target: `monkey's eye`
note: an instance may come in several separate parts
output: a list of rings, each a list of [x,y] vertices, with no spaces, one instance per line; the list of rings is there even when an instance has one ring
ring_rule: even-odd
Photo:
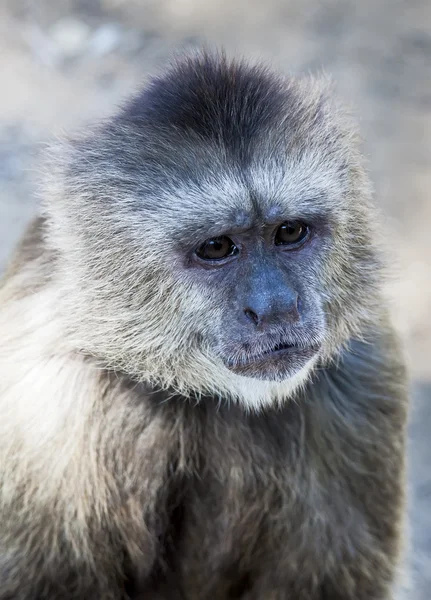
[[[309,231],[309,227],[304,223],[292,221],[288,221],[280,225],[275,234],[275,244],[279,246],[295,246],[301,244],[308,237]]]
[[[230,238],[226,236],[219,236],[221,237],[212,238],[205,241],[196,251],[197,256],[202,259],[212,261],[221,260],[230,256],[236,255],[238,253],[238,249]]]

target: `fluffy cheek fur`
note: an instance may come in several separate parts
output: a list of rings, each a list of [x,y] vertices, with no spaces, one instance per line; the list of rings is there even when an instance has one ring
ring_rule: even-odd
[[[125,371],[139,381],[148,381],[157,386],[177,392],[199,396],[211,395],[241,403],[251,409],[284,400],[307,381],[319,360],[332,358],[354,325],[340,332],[337,320],[332,318],[331,307],[336,308],[339,300],[333,290],[337,290],[337,281],[349,277],[342,265],[325,273],[324,264],[320,270],[321,284],[316,291],[317,273],[310,280],[309,290],[319,322],[315,328],[323,342],[322,351],[292,376],[282,381],[264,381],[236,374],[228,369],[219,356],[218,345],[223,337],[223,316],[226,308],[216,304],[206,288],[187,278],[178,278],[171,266],[163,268],[163,257],[143,252],[139,246],[134,247],[130,239],[124,240],[117,247],[112,243],[100,243],[98,237],[83,237],[69,226],[61,242],[69,241],[70,250],[59,257],[59,272],[57,284],[61,291],[62,301],[58,303],[73,346],[95,356],[102,365]],[[359,319],[358,315],[351,313],[350,324]],[[94,256],[93,261],[88,261],[88,256]]]
[[[307,380],[315,363],[314,358],[292,377],[282,382],[261,381],[234,374],[224,365],[212,343],[219,333],[222,310],[213,306],[211,301],[197,285],[179,285],[169,270],[157,271],[152,264],[134,266],[129,276],[124,268],[102,268],[106,263],[100,255],[98,262],[84,268],[84,261],[77,263],[77,253],[82,245],[74,244],[73,267],[67,263],[72,256],[63,256],[58,283],[61,290],[61,317],[65,324],[72,345],[97,358],[101,365],[125,371],[139,381],[147,381],[157,386],[184,394],[192,394],[196,396],[214,395],[229,401],[239,401],[247,408],[256,409],[266,404],[283,400]],[[114,288],[119,292],[114,296],[108,291]],[[151,278],[158,282],[151,287]],[[82,269],[76,269],[76,264],[82,264]],[[76,273],[80,273],[79,281],[76,280]]]

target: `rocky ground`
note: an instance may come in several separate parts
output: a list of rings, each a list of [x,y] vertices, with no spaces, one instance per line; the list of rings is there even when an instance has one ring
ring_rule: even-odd
[[[334,77],[340,96],[353,107],[360,120],[378,203],[382,211],[382,230],[393,265],[393,276],[387,285],[396,324],[404,338],[412,374],[413,404],[410,443],[414,589],[407,597],[417,600],[427,600],[431,583],[431,368],[431,238],[429,234],[431,211],[431,3],[427,0],[190,0],[0,0],[0,71],[2,78],[0,98],[0,270],[36,206],[35,185],[39,160],[46,141],[110,113],[123,98],[164,62],[173,51],[202,44],[222,44],[232,52],[263,58],[287,72],[326,71]]]

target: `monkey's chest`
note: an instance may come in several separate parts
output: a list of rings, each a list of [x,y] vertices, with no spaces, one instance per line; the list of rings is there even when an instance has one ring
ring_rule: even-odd
[[[313,590],[325,576],[327,569],[326,560],[329,546],[335,554],[334,539],[344,544],[351,533],[347,524],[340,520],[327,498],[307,497],[305,482],[289,481],[273,473],[259,477],[233,471],[228,479],[204,478],[194,484],[193,490],[175,515],[170,558],[170,569],[175,575],[178,588],[184,590],[182,598],[193,600],[240,598],[255,599],[266,598],[270,599],[297,598],[307,590],[307,598],[313,596]]]

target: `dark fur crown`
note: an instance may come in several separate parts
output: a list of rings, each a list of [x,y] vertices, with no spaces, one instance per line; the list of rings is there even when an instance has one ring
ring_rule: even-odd
[[[290,95],[286,82],[262,65],[250,65],[244,61],[229,60],[222,54],[201,53],[195,56],[184,58],[174,63],[168,71],[153,79],[148,86],[126,106],[118,118],[123,122],[136,126],[151,125],[177,131],[183,135],[189,133],[204,140],[212,140],[230,148],[241,146],[245,147],[264,131],[279,121],[281,112],[285,114],[289,107],[289,102],[295,104],[295,98]]]

